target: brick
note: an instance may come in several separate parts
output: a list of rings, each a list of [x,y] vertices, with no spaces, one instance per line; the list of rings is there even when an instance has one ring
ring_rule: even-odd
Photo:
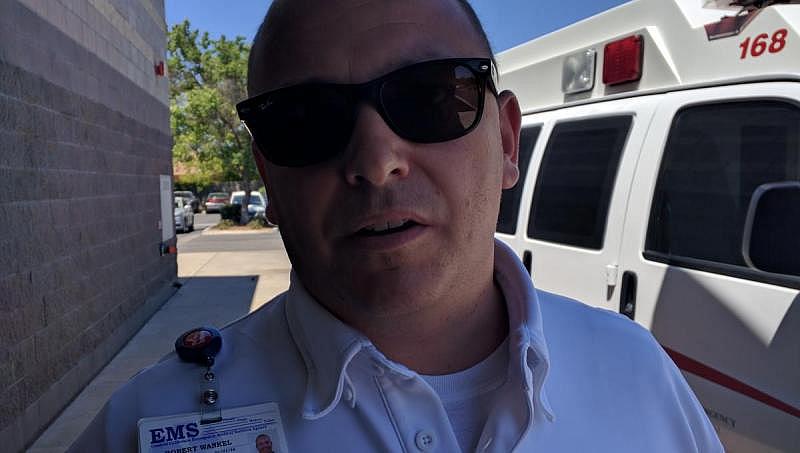
[[[23,304],[20,308],[9,311],[0,312],[0,325],[5,326],[0,333],[0,347],[10,347],[27,338],[34,332],[44,327],[42,314],[43,308],[40,301],[30,300]]]
[[[46,426],[46,422],[42,420],[41,421],[39,404],[37,400],[34,400],[23,412],[21,417],[22,423],[23,436],[26,438],[36,438],[43,431]]]
[[[21,82],[20,71],[16,68],[0,60],[0,93],[4,94],[13,98],[19,98],[21,95]]]
[[[9,350],[9,361],[7,362],[9,366],[9,385],[3,385],[0,389],[6,388],[22,379],[22,378],[36,369],[33,359],[34,355],[34,340],[32,336],[19,343]]]
[[[34,354],[32,361],[45,365],[41,370],[50,373],[55,361],[54,359],[60,356],[59,353],[63,342],[70,337],[66,336],[68,323],[73,322],[75,317],[72,313],[77,310],[73,310],[64,316],[45,328],[38,331],[34,336]]]
[[[60,30],[63,34],[67,26],[67,20],[66,18],[68,11],[64,4],[57,0],[50,2],[50,6],[48,10],[48,20]]]
[[[0,445],[9,446],[21,446],[25,444],[25,441],[22,434],[21,423],[17,422],[2,423],[2,419],[0,417]]]
[[[11,387],[4,392],[0,393],[0,397],[5,404],[0,405],[0,429],[5,429],[14,422],[16,418],[23,410],[25,406],[24,401],[24,396],[21,394],[22,382]],[[18,436],[22,437],[21,429]]]
[[[36,13],[25,7],[17,7],[12,9],[11,16],[11,21],[15,26],[16,33],[27,38],[37,38],[41,35],[42,22]]]
[[[14,126],[13,119],[15,112],[15,102],[12,98],[4,97],[0,103],[0,130],[16,132]]]
[[[30,166],[23,153],[19,152],[19,149],[24,139],[24,137],[14,131],[0,129],[0,149],[2,152],[0,155],[0,165],[15,168]]]
[[[8,239],[4,240],[0,240],[0,268],[4,274],[16,273],[19,269],[19,266],[16,260],[16,255],[13,254],[16,248],[14,241]],[[2,301],[4,305],[9,300],[13,300],[11,295],[3,295]]]
[[[71,37],[73,40],[82,45],[82,21],[75,13],[75,12],[70,9],[65,13],[66,25],[66,29],[67,35]]]
[[[19,61],[18,65],[28,73],[41,74],[48,76],[53,76],[48,72],[49,66],[48,52],[43,46],[39,38],[28,38],[19,36],[19,41],[20,51],[25,53],[19,56]]]
[[[66,392],[61,390],[68,378],[66,376],[56,383],[57,385],[51,386],[37,401],[39,413],[39,420],[48,422],[54,419],[66,406],[69,403],[72,392]]]
[[[13,373],[12,364],[11,366],[10,358],[6,356],[0,362],[0,393],[14,384]]]
[[[45,92],[46,88],[43,84],[43,78],[36,76],[31,76],[29,72],[25,71],[18,71],[18,74],[20,86],[20,92],[18,98],[22,101],[32,104],[41,104],[46,97],[47,93]]]

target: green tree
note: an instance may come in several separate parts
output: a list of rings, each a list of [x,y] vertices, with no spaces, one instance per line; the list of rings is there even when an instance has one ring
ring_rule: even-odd
[[[208,33],[192,29],[188,19],[170,29],[168,35],[168,62],[170,85],[171,126],[174,138],[173,157],[175,166],[190,170],[188,179],[200,185],[207,185],[215,181],[243,181],[246,197],[243,208],[242,222],[248,221],[246,207],[249,202],[250,182],[258,179],[256,166],[251,154],[249,135],[239,120],[234,105],[246,97],[247,60],[250,47],[242,36],[229,41],[223,34],[219,39],[211,39]]]

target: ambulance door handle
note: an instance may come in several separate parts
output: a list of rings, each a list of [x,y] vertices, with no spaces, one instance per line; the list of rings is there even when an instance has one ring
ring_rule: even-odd
[[[529,274],[531,274],[532,262],[532,255],[531,251],[527,250],[523,252],[523,263]]]
[[[627,271],[623,273],[621,284],[619,312],[624,315],[633,320],[635,316],[637,284],[637,275],[633,272]]]
[[[606,266],[606,276],[607,286],[612,287],[616,286],[617,282],[619,266],[615,264],[611,264]]]

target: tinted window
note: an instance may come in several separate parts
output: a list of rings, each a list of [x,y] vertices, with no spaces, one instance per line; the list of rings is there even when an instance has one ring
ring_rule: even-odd
[[[556,125],[546,148],[537,180],[527,232],[530,238],[593,249],[602,249],[609,205],[621,156],[632,122],[630,115],[560,123]]]
[[[663,258],[701,260],[711,265],[722,264],[744,267],[742,243],[746,215],[753,192],[762,184],[773,182],[796,181],[800,178],[800,109],[794,105],[777,101],[759,101],[705,105],[683,109],[675,117],[665,149],[653,201],[645,250]]]
[[[254,205],[263,206],[264,204],[263,199],[260,194],[251,194],[249,202],[250,205]],[[231,204],[242,204],[244,200],[244,195],[234,195]]]
[[[520,201],[531,156],[541,130],[540,126],[522,128],[520,140],[518,165],[520,173],[519,179],[517,183],[513,188],[502,191],[500,210],[497,226],[497,232],[509,234],[515,234],[519,210]]]

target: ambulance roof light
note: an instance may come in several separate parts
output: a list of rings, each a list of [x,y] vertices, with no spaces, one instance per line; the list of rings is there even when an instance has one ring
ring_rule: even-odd
[[[800,3],[798,0],[729,0],[729,4],[732,6],[741,6],[747,9],[755,9],[764,8],[776,4],[785,4]]]
[[[564,61],[562,72],[562,91],[566,94],[574,94],[592,90],[595,84],[596,50],[591,48],[567,56]]]
[[[634,35],[606,44],[604,51],[603,83],[607,85],[616,85],[640,80],[642,75],[644,41],[642,35]]]
[[[705,25],[704,27],[709,41],[739,35],[750,22],[755,18],[759,11],[755,11],[751,13],[739,14],[732,16],[728,16],[722,17],[719,21]]]
[[[775,4],[795,4],[800,3],[800,0],[706,0],[703,6],[704,8],[725,9],[738,6],[748,10],[762,9]]]
[[[728,8],[738,6],[742,8],[737,14],[730,16],[723,16],[719,21],[704,25],[709,41],[739,35],[762,10],[772,5],[787,4],[800,4],[800,0],[708,0],[705,7]]]

